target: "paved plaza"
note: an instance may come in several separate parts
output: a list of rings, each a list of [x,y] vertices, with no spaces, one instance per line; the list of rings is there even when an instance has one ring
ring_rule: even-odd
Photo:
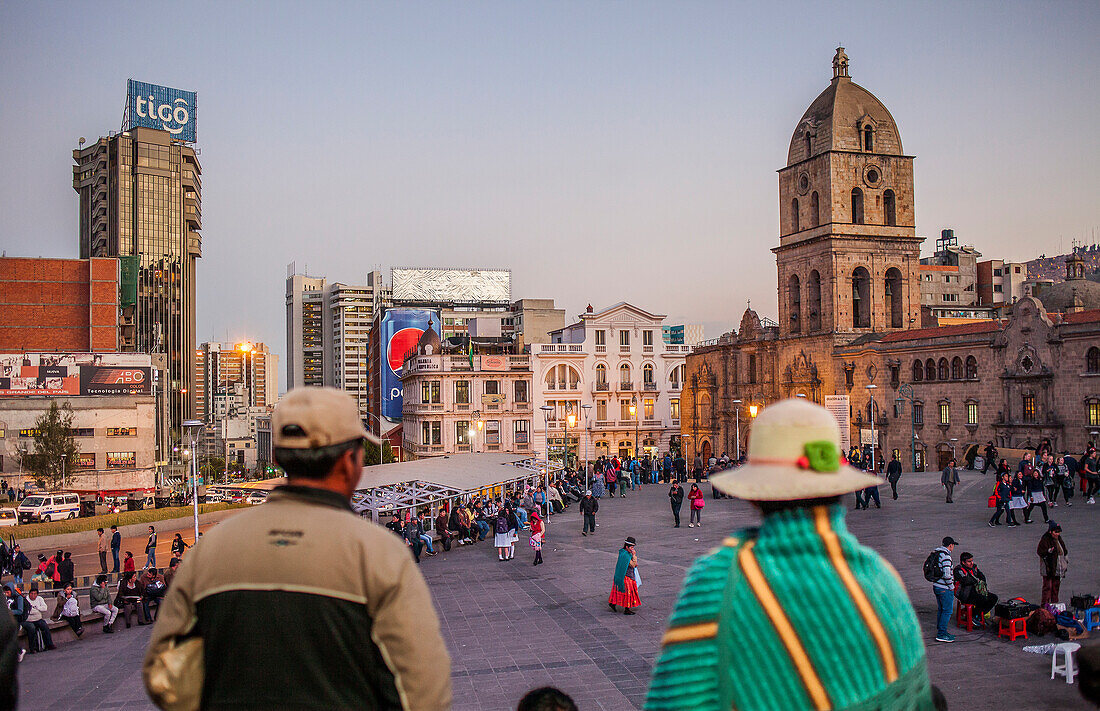
[[[422,567],[438,607],[451,657],[456,711],[513,709],[525,690],[548,683],[572,694],[581,709],[625,711],[640,708],[665,622],[689,563],[732,530],[758,521],[752,508],[740,501],[707,498],[703,528],[686,528],[672,528],[663,485],[652,485],[623,499],[602,500],[597,535],[582,538],[576,506],[551,521],[544,553],[547,564],[533,568],[525,536],[512,562],[499,562],[489,541],[425,559]],[[952,709],[1086,709],[1074,686],[1049,679],[1050,657],[1021,652],[1023,645],[1050,643],[1052,636],[1008,643],[986,632],[957,631],[954,645],[934,642],[935,601],[920,569],[925,556],[947,534],[962,542],[954,555],[970,550],[989,579],[991,590],[1004,598],[1020,595],[1036,601],[1041,590],[1035,546],[1045,527],[1037,510],[1035,524],[1012,529],[986,527],[989,511],[985,505],[992,477],[964,471],[952,505],[944,504],[936,473],[905,475],[900,483],[901,500],[891,501],[886,486],[882,510],[849,511],[848,526],[863,542],[876,548],[897,568],[906,583],[924,630],[933,682],[943,690]],[[94,634],[45,655],[27,656],[20,669],[21,709],[152,709],[141,688],[140,663],[149,629],[141,627],[110,635]],[[1051,509],[1063,527],[1071,566],[1061,594],[1100,591],[1100,534],[1096,533],[1100,506],[1088,506],[1078,497],[1074,506]],[[611,613],[606,604],[616,552],[627,534],[637,537],[643,605],[634,617]]]

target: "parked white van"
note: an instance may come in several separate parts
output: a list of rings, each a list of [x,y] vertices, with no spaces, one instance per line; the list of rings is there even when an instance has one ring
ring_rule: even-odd
[[[46,522],[67,519],[75,519],[79,514],[80,504],[78,495],[74,493],[42,493],[27,497],[19,504],[16,510],[20,524],[39,521]]]

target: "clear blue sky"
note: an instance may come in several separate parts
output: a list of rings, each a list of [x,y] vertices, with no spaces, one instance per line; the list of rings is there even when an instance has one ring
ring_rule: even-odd
[[[10,255],[77,255],[77,198],[71,187],[71,148],[120,127],[127,77],[199,91],[199,144],[203,168],[204,256],[199,265],[199,338],[252,338],[285,351],[284,277],[288,261],[344,282],[358,282],[372,266],[481,266],[512,268],[514,296],[553,297],[574,315],[590,302],[597,308],[623,299],[668,315],[673,322],[703,322],[710,338],[737,324],[746,301],[774,318],[777,179],[795,123],[831,77],[830,60],[838,43],[848,48],[853,79],[877,95],[895,115],[907,153],[916,155],[917,231],[931,240],[946,226],[989,257],[1024,258],[1068,248],[1071,239],[1100,237],[1100,42],[1100,2],[947,2],[902,9],[901,3],[509,2],[493,3],[3,3],[0,14],[0,248]]]

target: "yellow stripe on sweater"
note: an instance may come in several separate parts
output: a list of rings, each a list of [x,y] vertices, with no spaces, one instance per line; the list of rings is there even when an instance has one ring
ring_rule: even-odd
[[[798,636],[769,585],[752,550],[755,545],[755,540],[746,544],[738,553],[738,562],[749,585],[775,629],[799,675],[817,711],[826,711],[832,707],[829,697]]]
[[[705,622],[669,628],[665,633],[661,641],[662,646],[716,638],[718,630],[718,622]]]
[[[827,506],[816,506],[814,510],[815,527],[824,544],[830,559],[846,589],[869,630],[879,650],[887,683],[893,683],[898,677],[897,665],[894,652],[884,628],[876,612],[853,574],[841,548],[838,536],[832,528],[829,520]]]

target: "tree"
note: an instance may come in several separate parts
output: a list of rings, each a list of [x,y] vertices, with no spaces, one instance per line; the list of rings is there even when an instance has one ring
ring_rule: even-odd
[[[71,472],[76,467],[80,449],[72,436],[73,411],[68,401],[59,407],[56,401],[51,401],[49,409],[37,418],[34,425],[34,452],[24,451],[22,455],[23,468],[34,472],[43,479],[48,489],[57,489],[63,482],[63,472]]]
[[[378,446],[369,441],[365,443],[364,466],[377,465],[379,462],[379,453]],[[382,453],[383,463],[391,463],[396,461],[396,460],[389,442],[384,440],[382,443]]]

